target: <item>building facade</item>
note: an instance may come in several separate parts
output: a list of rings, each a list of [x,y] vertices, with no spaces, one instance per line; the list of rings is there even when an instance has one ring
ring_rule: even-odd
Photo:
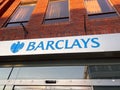
[[[119,39],[120,37],[120,0],[0,0],[0,74],[0,89],[3,90],[65,90],[102,90],[106,89],[113,90],[120,90],[120,43]],[[81,79],[87,81],[80,81]],[[92,84],[88,82],[91,80]]]

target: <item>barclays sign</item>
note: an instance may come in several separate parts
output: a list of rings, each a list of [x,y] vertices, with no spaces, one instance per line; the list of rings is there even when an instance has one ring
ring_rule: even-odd
[[[17,55],[25,55],[42,54],[49,54],[66,53],[78,53],[93,52],[97,52],[114,51],[120,51],[120,44],[119,37],[120,39],[120,34],[102,34],[100,35],[96,35],[80,36],[63,37],[49,38],[33,39],[18,40],[8,41],[4,41],[0,42],[0,56]]]
[[[85,39],[84,38],[80,39],[74,39],[71,43],[70,39],[64,39],[66,40],[63,39],[54,41],[54,40],[49,41],[45,42],[44,41],[36,42],[29,42],[29,44],[26,50],[27,51],[34,51],[38,49],[43,50],[54,50],[69,49],[73,49],[77,47],[78,49],[83,48],[96,48],[100,47],[99,39],[97,38],[89,38]]]
[[[38,42],[32,41],[34,42],[29,42],[26,49],[26,52],[29,52],[39,50],[39,51],[44,50],[60,50],[64,49],[68,50],[66,49],[70,49],[79,48],[77,49],[84,48],[99,48],[100,46],[99,38],[85,38],[87,39],[81,38],[83,39],[75,39],[72,41],[71,41],[68,39],[55,40],[45,41],[39,40]],[[13,43],[11,46],[11,52],[16,53],[20,51],[18,50],[20,50],[24,47],[25,43],[23,42],[18,41],[17,43]]]

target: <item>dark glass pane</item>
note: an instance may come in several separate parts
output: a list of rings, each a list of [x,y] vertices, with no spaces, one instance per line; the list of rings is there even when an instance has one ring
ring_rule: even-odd
[[[19,23],[9,23],[9,25],[8,23],[6,27],[11,27],[16,26],[20,26],[22,25]],[[22,23],[24,26],[28,23],[26,22],[24,23]]]
[[[102,13],[109,12],[113,12],[114,10],[110,3],[109,4],[109,0],[98,0],[98,2],[101,8],[102,12]]]
[[[68,17],[69,15],[68,4],[68,0],[63,0],[59,1],[60,0],[56,1],[53,1],[49,2],[48,9],[47,10],[45,19],[59,18],[64,17]]]
[[[94,90],[120,90],[120,87],[118,86],[100,86],[102,87],[98,86],[94,86],[94,88],[93,86]]]
[[[92,14],[101,13],[111,12],[115,12],[115,11],[111,5],[109,1],[110,0],[85,0],[85,3],[88,14]]]
[[[10,20],[10,22],[15,22],[24,21],[28,21],[30,18],[32,12],[35,6],[36,5],[22,5],[18,7],[18,8],[13,15]]]
[[[98,65],[98,66],[95,66],[93,65],[93,66],[88,66],[88,73],[90,78],[92,79],[93,77],[94,79],[112,79],[112,78],[117,79],[120,78],[120,70],[118,69],[117,68],[120,68],[120,65]],[[113,68],[114,68],[114,71]],[[115,68],[116,68],[116,69]]]
[[[115,65],[111,67],[113,71],[120,71],[120,65]]]
[[[103,18],[107,18],[114,17],[118,17],[117,13],[112,13],[108,14],[104,14],[92,15],[89,16],[90,19]]]
[[[45,20],[44,23],[47,24],[57,23],[62,22],[68,22],[69,20],[69,18],[64,18],[66,19],[61,19],[49,20]]]

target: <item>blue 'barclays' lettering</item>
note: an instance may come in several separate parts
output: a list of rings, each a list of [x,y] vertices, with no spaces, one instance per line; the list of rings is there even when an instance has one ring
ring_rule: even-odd
[[[82,48],[82,47],[78,39],[75,39],[71,47],[72,48],[74,48],[76,46],[80,48]]]
[[[84,39],[79,39],[81,40],[77,39],[73,40],[74,41],[67,40],[63,40],[51,41],[53,40],[49,41],[45,42],[47,41],[40,41],[39,43],[35,42],[29,42],[28,46],[26,50],[26,51],[30,51],[34,50],[34,51],[38,49],[45,50],[53,50],[68,49],[72,49],[76,47],[79,48],[96,48],[100,47],[99,39],[97,38],[88,38]]]
[[[100,47],[100,43],[97,41],[100,39],[96,38],[92,38],[91,41],[93,45],[91,45],[92,48],[96,48]]]
[[[29,42],[29,44],[26,50],[27,51],[29,51],[34,50],[36,42]]]
[[[42,40],[34,50],[38,50],[36,49],[41,48],[43,51],[44,49],[44,42]]]
[[[90,40],[90,39],[89,37],[86,41],[83,39],[80,40],[84,43],[84,48],[88,48],[88,43]]]
[[[64,40],[58,40],[55,45],[56,48],[59,49],[63,49],[65,47],[59,45],[63,45],[64,44]]]
[[[65,40],[65,49],[72,49],[72,48],[69,44],[69,40]]]
[[[48,41],[47,44],[46,49],[47,51],[50,47],[52,50],[55,50],[54,43],[54,41]]]

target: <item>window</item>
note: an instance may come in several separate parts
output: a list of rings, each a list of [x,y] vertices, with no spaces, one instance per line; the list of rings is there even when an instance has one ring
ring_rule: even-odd
[[[23,64],[25,63],[20,64],[16,64],[17,67],[11,67],[11,65],[0,66],[0,90],[120,90],[120,64],[116,62],[115,64],[110,64],[104,63],[104,66],[103,63],[94,63],[96,64],[90,63],[86,63],[87,66],[82,66],[77,64],[81,64],[81,62],[73,62],[70,64],[65,64],[63,61],[63,63],[58,65],[55,63],[54,62],[55,66],[52,64],[53,65],[49,65],[46,61],[46,65],[45,63],[36,63],[36,64],[32,62],[31,63]],[[74,63],[73,65],[71,64]],[[84,62],[83,64],[85,64]]]
[[[11,67],[9,68],[1,68],[0,66],[0,80],[5,80],[9,79],[9,76],[12,69]],[[4,85],[0,85],[0,90],[4,90],[2,89],[6,86]]]
[[[108,79],[113,78],[117,79],[120,78],[119,75],[120,77],[120,71],[119,73],[120,69],[120,65],[90,65],[92,66],[88,66],[88,70],[89,76],[90,78],[97,79],[101,78],[102,79],[106,79],[107,78]],[[102,73],[102,74],[101,75],[101,73]]]
[[[68,0],[50,0],[49,5],[48,3],[48,8],[46,14],[44,23],[46,24],[49,23],[55,23],[69,21],[69,15],[68,4]]]
[[[49,67],[18,67],[14,68],[13,72],[12,73],[10,78],[13,79],[22,79],[20,78],[27,79],[83,79],[84,77],[84,66],[55,66],[51,67],[47,66]],[[18,72],[20,73],[17,73]]]
[[[99,18],[110,17],[117,16],[116,12],[115,11],[110,2],[110,0],[85,0],[85,4],[87,11],[88,15],[90,19],[95,18]]]
[[[13,14],[6,26],[8,27],[15,26],[26,25],[26,24],[29,20],[32,12],[35,6],[35,4],[30,4],[28,5],[20,5],[17,9]]]

